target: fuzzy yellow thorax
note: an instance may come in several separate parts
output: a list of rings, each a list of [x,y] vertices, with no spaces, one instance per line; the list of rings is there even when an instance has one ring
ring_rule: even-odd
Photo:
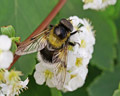
[[[50,32],[50,33],[47,39],[48,39],[48,42],[55,48],[59,48],[63,45],[70,35],[70,33],[67,34],[66,38],[62,39],[62,40],[57,37],[54,33],[54,27]]]

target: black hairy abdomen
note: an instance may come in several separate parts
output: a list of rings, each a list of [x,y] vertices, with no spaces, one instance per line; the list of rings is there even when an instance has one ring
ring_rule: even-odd
[[[52,59],[54,51],[51,51],[46,48],[48,47],[43,48],[40,52],[40,53],[43,59],[44,60],[52,63]]]

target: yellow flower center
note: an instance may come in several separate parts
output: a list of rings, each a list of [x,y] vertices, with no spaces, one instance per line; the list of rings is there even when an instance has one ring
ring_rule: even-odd
[[[94,1],[92,0],[84,0],[84,3],[92,3]]]
[[[16,81],[20,80],[20,77],[18,77],[22,75],[23,74],[19,71],[10,70],[12,71],[9,73],[9,75],[8,79],[11,81],[15,81],[18,80]]]
[[[3,72],[0,72],[0,82],[4,80],[4,76]]]
[[[0,53],[1,55],[2,51],[0,48]]]
[[[103,3],[107,1],[108,0],[102,0]]]
[[[79,45],[83,48],[87,47],[86,46],[86,44],[85,40],[81,40],[81,45]]]
[[[73,47],[69,45],[68,48],[68,50],[73,51]]]
[[[53,73],[49,70],[47,68],[44,72],[45,78],[50,78],[50,80],[53,76]]]
[[[83,58],[76,58],[76,63],[74,64],[78,67],[80,67],[81,64],[82,66]]]
[[[74,26],[74,27],[77,31],[79,29],[78,26]]]
[[[70,79],[72,79],[77,76],[76,74],[72,74],[70,77]]]

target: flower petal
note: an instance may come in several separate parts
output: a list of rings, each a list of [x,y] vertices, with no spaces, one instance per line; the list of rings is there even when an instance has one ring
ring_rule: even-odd
[[[20,84],[21,86],[22,84],[22,88],[26,88],[27,84],[28,85],[29,80],[28,77],[25,81],[21,81]]]
[[[71,91],[75,90],[80,87],[83,86],[84,82],[84,80],[80,77],[78,76],[70,80],[67,86],[63,86],[69,91]]]
[[[45,78],[44,74],[41,73],[36,71],[34,74],[34,76],[36,83],[41,85],[45,82]]]
[[[10,49],[12,41],[11,40],[8,36],[4,35],[0,35],[0,48],[1,50],[5,50],[6,51]]]
[[[2,52],[0,55],[0,68],[8,68],[12,62],[13,60],[13,55],[11,51],[4,51],[6,52]]]
[[[53,79],[55,78],[50,79],[48,78],[46,82],[46,86],[47,85],[51,88],[55,87],[53,80],[54,81]]]

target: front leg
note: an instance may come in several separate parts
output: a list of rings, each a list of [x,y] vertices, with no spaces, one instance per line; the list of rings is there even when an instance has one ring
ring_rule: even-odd
[[[71,42],[68,42],[69,45],[74,46],[75,46],[75,43]]]
[[[77,44],[80,46],[81,45],[77,42],[68,42],[69,45],[74,46]]]
[[[75,31],[71,33],[69,34],[72,35],[73,35],[77,33],[79,31]]]
[[[50,23],[49,27],[52,28],[55,26],[51,24]]]

